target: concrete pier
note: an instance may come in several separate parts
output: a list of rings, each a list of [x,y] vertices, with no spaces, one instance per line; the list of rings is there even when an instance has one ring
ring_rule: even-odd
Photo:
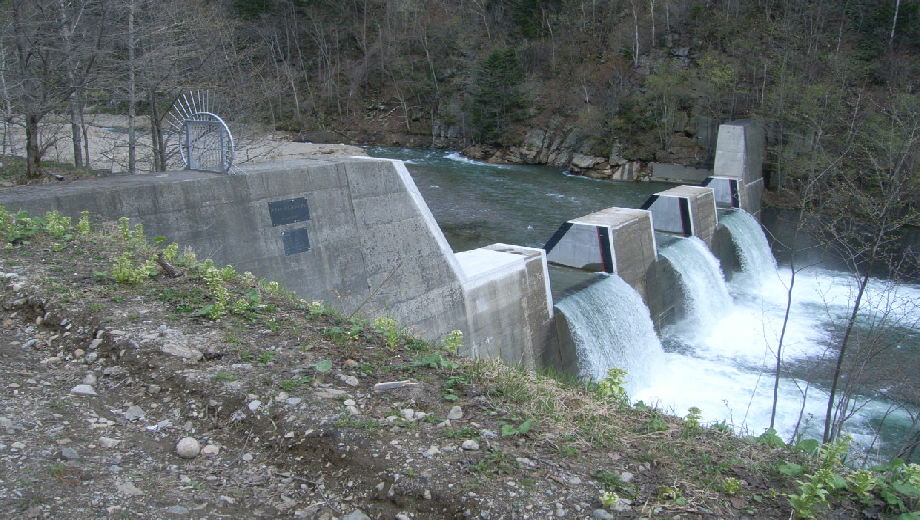
[[[690,186],[679,186],[650,196],[641,208],[651,211],[655,231],[686,236],[696,236],[712,247],[714,234],[718,223],[713,188]]]
[[[651,213],[647,211],[613,207],[571,220],[561,226],[544,247],[549,262],[576,268],[617,274],[644,297],[645,293],[645,279],[648,268],[655,260],[657,256]]]
[[[735,179],[735,190],[738,199],[734,205],[720,207],[740,208],[759,218],[763,186],[763,177],[762,173],[765,150],[765,140],[762,122],[755,120],[737,120],[720,125],[712,180],[704,181],[704,186],[709,185],[720,191],[719,200],[723,205],[728,199],[723,195],[727,189],[718,185],[725,185],[727,181],[719,179]],[[728,191],[732,190],[729,182]]]
[[[466,280],[463,285],[469,323],[470,339],[468,351],[462,353],[472,357],[498,358],[509,364],[534,369],[542,366],[543,348],[552,341],[552,305],[546,257],[544,250],[504,244],[494,244],[486,247],[456,254]]]

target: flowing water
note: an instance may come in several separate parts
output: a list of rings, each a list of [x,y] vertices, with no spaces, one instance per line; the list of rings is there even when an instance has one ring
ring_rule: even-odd
[[[758,435],[767,428],[772,407],[775,355],[783,325],[791,273],[787,265],[774,266],[771,252],[756,220],[736,211],[720,216],[740,252],[743,276],[734,276],[727,286],[709,258],[700,261],[683,285],[690,299],[696,298],[685,321],[662,330],[662,353],[644,333],[618,330],[631,321],[615,317],[626,311],[608,301],[621,289],[614,276],[556,304],[575,327],[578,342],[585,351],[582,369],[585,376],[599,378],[605,374],[605,364],[624,364],[632,375],[627,379],[632,398],[683,416],[692,405],[701,409],[705,422],[724,421],[742,431]],[[650,195],[674,186],[667,184],[607,182],[565,175],[560,169],[488,164],[461,159],[457,154],[440,151],[371,148],[370,155],[403,159],[455,252],[500,242],[540,248],[561,223],[608,207],[638,207]],[[845,273],[815,266],[796,273],[791,309],[783,342],[784,376],[780,382],[776,430],[787,439],[798,426],[806,437],[820,438],[830,379],[820,368],[831,358],[855,290],[853,280]],[[902,372],[905,379],[920,380],[920,339],[918,332],[920,285],[891,286],[885,280],[871,280],[864,316],[857,324],[857,332],[867,335],[879,326],[890,332],[892,367]],[[879,431],[887,453],[901,441],[909,419],[899,412],[884,418],[892,403],[884,399],[868,400],[847,426],[861,446],[877,448]],[[692,259],[675,259],[680,255],[691,255],[694,240],[679,240],[676,248],[662,240],[661,257],[686,266]],[[563,277],[579,278],[572,270],[550,269],[554,286]],[[604,301],[608,303],[587,303],[583,300]],[[611,294],[594,294],[603,289]]]
[[[686,317],[685,322],[694,329],[707,329],[712,327],[730,304],[731,300],[718,261],[710,251],[703,241],[696,237],[673,239],[666,245],[659,248],[659,256],[665,259],[677,273],[687,301]]]
[[[661,344],[655,332],[649,312],[638,293],[617,275],[610,275],[584,289],[558,302],[556,306],[565,316],[575,343],[579,360],[579,376],[585,379],[597,381],[606,377],[608,368],[617,367],[627,370],[626,389],[631,396],[649,381],[656,366],[660,364],[663,353]]]
[[[748,213],[740,209],[731,211],[719,212],[719,223],[729,230],[735,249],[740,259],[742,271],[747,281],[759,286],[777,276],[777,265],[760,223]]]

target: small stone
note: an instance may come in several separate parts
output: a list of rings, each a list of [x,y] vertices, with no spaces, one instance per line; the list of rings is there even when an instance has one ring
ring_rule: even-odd
[[[147,393],[154,395],[158,394],[161,390],[161,388],[159,385],[151,384],[147,386]]]
[[[372,520],[364,512],[359,509],[357,509],[346,515],[341,520]]]
[[[612,520],[615,518],[612,514],[607,511],[603,509],[595,509],[592,514],[592,518],[603,520]]]
[[[71,389],[71,393],[81,395],[85,395],[94,396],[98,395],[92,386],[87,384],[81,384],[76,386]]]
[[[571,476],[568,480],[569,484],[574,485],[580,485],[582,484],[582,480],[577,476]]]
[[[83,384],[92,386],[96,384],[98,380],[98,379],[96,375],[92,373],[88,373],[84,377],[82,381]]]
[[[74,448],[66,447],[61,450],[61,458],[65,460],[80,460],[80,455]]]
[[[121,441],[119,440],[107,437],[99,437],[99,444],[104,448],[113,448],[117,446]]]
[[[82,349],[77,348],[74,352],[73,355],[75,359],[79,359],[85,356],[86,352]]]
[[[498,437],[497,433],[491,430],[486,429],[482,429],[479,431],[480,437],[488,439],[493,439]]]
[[[479,444],[475,441],[470,439],[471,440],[466,440],[461,444],[461,448],[468,451],[478,451],[480,448]]]
[[[342,382],[352,387],[356,387],[359,385],[359,381],[357,377],[353,376],[344,376],[342,377],[341,378]]]
[[[9,446],[13,449],[22,449],[26,447],[27,446],[23,443],[18,441],[13,443]]]
[[[620,475],[620,481],[624,483],[629,483],[633,480],[634,476],[631,472],[627,471],[623,471]]]
[[[349,400],[345,400],[343,404],[347,407],[356,405],[356,401],[355,401],[352,399],[347,399]]]
[[[177,443],[176,450],[177,453],[181,458],[192,459],[198,456],[201,450],[200,444],[195,438],[187,437],[182,439]]]
[[[98,354],[95,352],[90,352],[89,355],[88,353],[84,359],[85,364],[86,363],[91,363],[95,362],[98,358]]]
[[[128,482],[116,483],[116,489],[121,493],[133,496],[138,496],[146,494],[136,487],[133,483],[128,481]]]
[[[346,368],[347,367],[351,368],[359,366],[359,362],[355,360],[351,359],[347,359],[343,364]]]
[[[251,401],[248,405],[248,407],[251,411],[255,411],[259,409],[262,403],[258,400],[253,400],[255,401]]]
[[[289,398],[285,400],[286,404],[293,406],[294,406],[301,403],[302,402],[302,398]]]
[[[400,412],[403,417],[406,421],[413,421],[415,416],[415,411],[412,409],[405,409]]]
[[[9,418],[5,417],[0,417],[0,428],[11,428],[12,426],[12,422]]]
[[[221,448],[217,445],[209,444],[201,449],[201,455],[206,456],[213,456],[218,454]]]
[[[253,460],[253,455],[249,453],[245,453],[247,454],[242,455],[241,459],[246,462],[249,462]]]
[[[435,446],[431,446],[423,453],[425,457],[430,458],[440,453],[439,447]]]
[[[190,510],[187,508],[182,506],[176,505],[177,506],[172,506],[167,509],[167,512],[172,514],[183,515],[187,514]]]
[[[103,341],[102,339],[96,338],[98,339],[94,339],[88,346],[87,349],[90,350],[95,350]]]
[[[429,489],[425,489],[423,493],[423,498],[426,500],[430,500],[432,499],[432,495],[430,490]]]
[[[134,422],[145,418],[146,416],[145,412],[137,405],[129,406],[124,415],[125,419],[129,421]]]
[[[203,357],[202,352],[186,345],[182,345],[175,343],[166,343],[160,347],[160,351],[164,353],[193,361],[200,361]]]
[[[411,520],[411,518],[408,514],[402,513],[400,513],[395,516],[395,520]]]
[[[103,375],[111,377],[121,376],[127,373],[127,369],[123,367],[117,366],[111,366],[103,369]]]
[[[450,410],[447,416],[447,420],[458,420],[462,418],[463,414],[462,410],[460,406],[453,406]]]
[[[619,512],[623,512],[631,510],[631,506],[632,502],[630,500],[621,498],[617,498],[614,503],[611,507],[613,511]]]

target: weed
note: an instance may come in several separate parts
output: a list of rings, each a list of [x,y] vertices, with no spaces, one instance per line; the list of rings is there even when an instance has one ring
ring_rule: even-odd
[[[258,358],[258,362],[259,366],[265,366],[273,361],[276,355],[275,352],[269,351],[265,351],[260,354]]]
[[[105,310],[106,308],[107,307],[103,304],[95,302],[91,303],[90,303],[88,308],[92,312],[101,312]]]
[[[684,426],[684,437],[688,438],[698,433],[700,429],[700,419],[702,418],[701,411],[698,407],[691,407],[688,414],[685,419]]]
[[[741,488],[741,482],[739,479],[732,477],[726,477],[722,482],[722,488],[725,493],[731,496],[737,495]]]
[[[222,371],[215,374],[213,379],[218,382],[222,382],[224,381],[231,382],[236,380],[236,376],[228,372]]]
[[[621,404],[628,404],[629,399],[625,389],[625,379],[627,372],[623,369],[615,367],[610,367],[607,372],[607,376],[597,383],[595,389],[596,394],[605,399],[610,399]]]
[[[378,317],[374,322],[375,331],[384,335],[389,349],[394,351],[399,345],[399,341],[403,334],[399,328],[396,320],[388,317]]]
[[[496,475],[511,474],[515,469],[513,456],[504,452],[496,452],[485,456],[474,465],[470,466],[470,471],[476,473],[484,473]]]
[[[463,333],[459,330],[452,330],[444,339],[442,348],[447,352],[454,354],[458,352],[463,345]]]
[[[599,498],[604,508],[608,508],[614,505],[619,500],[619,496],[615,492],[609,491],[605,491],[601,493]]]
[[[528,419],[516,427],[510,424],[504,423],[501,424],[501,432],[502,436],[507,436],[524,435],[530,431],[534,423],[534,419]]]

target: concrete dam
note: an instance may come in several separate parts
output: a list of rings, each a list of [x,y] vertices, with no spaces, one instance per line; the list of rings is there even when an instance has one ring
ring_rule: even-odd
[[[757,216],[762,188],[763,129],[756,121],[738,121],[720,126],[714,173],[700,186],[680,186],[655,194],[640,208],[610,208],[565,222],[543,249],[498,243],[466,252],[453,252],[402,162],[370,158],[304,159],[242,166],[244,175],[224,175],[190,170],[79,181],[63,184],[12,188],[0,194],[0,206],[37,214],[54,210],[76,218],[85,210],[97,219],[113,220],[124,217],[143,224],[148,234],[193,247],[198,255],[277,281],[304,298],[323,301],[346,314],[392,317],[424,338],[436,341],[455,328],[465,333],[464,356],[496,358],[529,369],[551,366],[574,373],[583,373],[569,322],[553,303],[548,263],[618,276],[639,295],[656,325],[671,319],[683,302],[674,289],[677,275],[659,259],[656,234],[697,237],[725,263],[734,263],[733,251],[718,223],[718,209],[738,208]]]

